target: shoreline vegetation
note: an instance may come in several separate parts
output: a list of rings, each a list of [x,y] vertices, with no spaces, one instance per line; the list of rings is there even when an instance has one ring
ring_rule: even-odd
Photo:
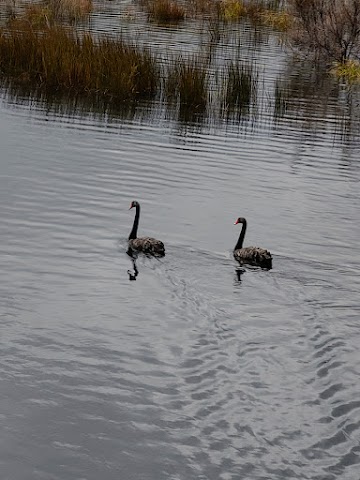
[[[0,75],[2,83],[9,86],[24,86],[46,93],[70,94],[95,99],[102,97],[106,103],[138,102],[142,100],[163,99],[180,110],[183,117],[187,119],[187,112],[203,114],[208,107],[214,81],[210,82],[211,47],[220,39],[219,26],[245,18],[255,24],[266,25],[284,33],[287,43],[310,56],[315,64],[322,63],[328,65],[332,74],[352,82],[360,80],[360,0],[290,0],[286,8],[279,0],[223,0],[219,1],[203,0],[185,0],[179,3],[174,0],[139,0],[150,21],[171,25],[201,16],[209,22],[209,36],[208,55],[184,58],[173,55],[167,58],[166,62],[148,48],[130,43],[123,38],[97,37],[88,32],[77,31],[77,23],[86,21],[93,10],[92,0],[43,0],[16,7],[15,3],[7,6],[7,23],[0,28]],[[216,76],[215,85],[223,114],[229,115],[236,110],[247,114],[255,104],[258,79],[258,73],[255,66],[237,60],[225,65]]]
[[[147,49],[127,42],[120,37],[116,39],[105,38],[95,39],[90,33],[77,33],[72,29],[62,26],[46,27],[38,31],[28,26],[22,30],[12,27],[0,32],[0,65],[1,77],[6,80],[7,85],[13,87],[23,87],[32,86],[35,91],[51,94],[70,94],[96,99],[102,97],[106,103],[118,104],[163,98],[170,104],[202,115],[207,108],[211,90],[208,67],[196,56],[185,58],[173,55],[168,57],[165,62]],[[221,99],[222,111],[227,112],[240,104],[249,110],[256,89],[257,75],[255,67],[239,61],[224,68],[217,87]]]

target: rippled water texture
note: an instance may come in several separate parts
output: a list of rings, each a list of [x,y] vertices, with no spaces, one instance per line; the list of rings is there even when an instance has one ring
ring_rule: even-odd
[[[161,110],[139,110],[129,119],[64,111],[4,93],[0,113],[1,162],[0,167],[0,298],[1,478],[12,480],[127,479],[166,480],[270,479],[355,480],[359,478],[360,445],[359,344],[359,266],[359,135],[356,91],[340,85],[329,90],[290,65],[276,37],[271,34],[255,48],[245,43],[244,55],[255,59],[261,72],[262,107],[246,122],[233,121],[187,125],[166,117]],[[141,201],[140,233],[163,239],[167,253],[163,260],[139,258],[137,281],[129,281],[127,270],[133,268],[125,250],[134,215],[128,208],[132,199]],[[273,252],[273,271],[247,270],[238,278],[231,252],[240,231],[232,222],[239,216],[248,217],[247,245],[256,244]],[[190,33],[163,30],[154,26],[151,34],[160,42],[194,43]],[[281,116],[274,113],[276,83],[292,96]],[[118,24],[120,18],[98,14],[98,29]]]

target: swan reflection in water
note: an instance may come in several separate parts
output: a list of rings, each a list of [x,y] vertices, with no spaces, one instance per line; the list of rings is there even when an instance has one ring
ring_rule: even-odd
[[[246,272],[245,268],[239,267],[238,266],[235,270],[237,281],[240,282],[242,281],[241,276]]]
[[[137,276],[138,276],[139,272],[136,265],[136,257],[133,256],[131,250],[129,250],[128,249],[127,254],[133,258],[131,258],[133,269],[133,270],[128,269],[127,272],[129,276],[129,280],[131,281],[135,281]]]

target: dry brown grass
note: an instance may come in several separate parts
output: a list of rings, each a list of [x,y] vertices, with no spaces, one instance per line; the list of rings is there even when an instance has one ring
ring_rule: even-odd
[[[274,29],[279,31],[284,32],[288,31],[292,26],[293,18],[288,12],[283,11],[273,12],[269,11],[261,14],[262,22],[266,25],[270,26]]]
[[[11,79],[12,83],[26,83],[34,87],[43,89],[49,92],[68,92],[89,96],[100,95],[114,101],[136,100],[142,98],[152,98],[156,95],[160,79],[158,63],[155,57],[146,50],[142,51],[135,46],[129,45],[120,39],[116,40],[102,39],[96,42],[90,34],[79,35],[62,27],[53,27],[38,31],[29,27],[21,31],[12,28],[0,31],[0,69],[3,78]]]
[[[18,28],[25,28],[26,24],[30,24],[33,28],[42,28],[66,21],[71,23],[88,18],[93,9],[92,0],[41,0],[37,2],[21,4],[23,3],[8,3],[8,19],[14,27],[16,23]]]
[[[93,5],[92,0],[46,0],[52,10],[57,13],[58,16],[71,20],[76,20],[85,18],[89,16],[93,9]]]
[[[176,23],[184,20],[185,16],[185,8],[181,5],[179,5],[176,1],[170,0],[151,0],[145,3],[149,14],[149,18],[158,22],[162,24],[171,23]]]

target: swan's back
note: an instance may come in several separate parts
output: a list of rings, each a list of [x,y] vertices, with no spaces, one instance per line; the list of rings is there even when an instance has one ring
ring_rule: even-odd
[[[252,247],[247,247],[234,250],[234,258],[239,262],[270,269],[272,268],[272,258],[271,254],[268,250],[257,247],[250,246]]]
[[[161,241],[151,237],[141,237],[139,238],[131,239],[128,243],[130,249],[135,252],[141,252],[145,254],[150,255],[161,257],[165,255],[165,246]]]

